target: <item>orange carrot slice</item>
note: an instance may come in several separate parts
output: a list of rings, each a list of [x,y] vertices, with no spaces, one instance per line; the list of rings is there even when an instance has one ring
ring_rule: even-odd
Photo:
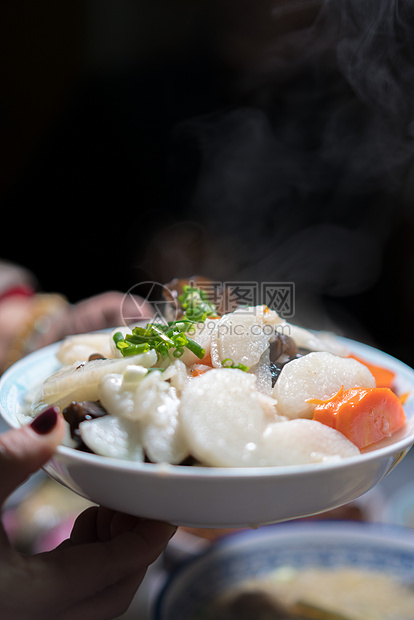
[[[190,373],[192,377],[196,377],[201,375],[210,370],[212,370],[211,366],[200,363],[201,364],[197,364],[192,367]]]
[[[206,365],[212,367],[212,361],[211,354],[209,351],[200,361],[199,363],[203,365]]]
[[[358,361],[368,367],[375,379],[376,387],[387,387],[391,389],[394,382],[395,376],[394,372],[386,368],[381,366],[375,365],[353,354],[348,356]]]
[[[410,396],[410,392],[404,392],[404,393],[399,395],[399,399],[402,405],[404,405],[404,404],[409,396]]]
[[[323,402],[318,401],[314,410],[313,419],[331,427],[341,432],[360,449],[364,448],[390,436],[404,426],[406,420],[404,410],[400,400],[396,394],[389,388],[375,387],[377,388],[353,388],[346,390],[340,389],[338,393],[328,400]]]

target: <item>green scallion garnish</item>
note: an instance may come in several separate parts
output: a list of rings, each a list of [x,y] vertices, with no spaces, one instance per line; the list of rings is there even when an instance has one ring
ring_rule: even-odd
[[[181,319],[164,324],[156,323],[149,323],[144,327],[134,327],[131,333],[123,337],[122,332],[116,332],[113,337],[116,346],[123,356],[135,355],[153,349],[162,357],[168,356],[170,349],[173,349],[173,356],[179,359],[184,353],[184,348],[190,349],[200,360],[205,356],[205,349],[186,334],[194,332],[194,325],[205,321],[208,316],[216,316],[217,311],[215,305],[210,303],[205,292],[195,287],[184,286],[183,294],[179,296],[179,300],[185,312]]]
[[[249,371],[249,367],[240,363],[239,364],[235,364],[233,360],[230,358],[226,358],[226,359],[222,361],[222,366],[225,368],[239,369],[245,372]]]

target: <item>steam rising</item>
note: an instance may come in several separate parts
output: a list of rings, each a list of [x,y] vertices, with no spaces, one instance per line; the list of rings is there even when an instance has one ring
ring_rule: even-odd
[[[392,123],[395,129],[399,127],[403,135],[413,122],[413,105],[412,101],[414,70],[413,36],[414,32],[414,6],[412,2],[402,2],[398,0],[386,0],[382,2],[371,0],[360,2],[353,0],[336,1],[339,18],[339,39],[337,50],[339,66],[360,99],[383,116],[384,120]]]
[[[311,19],[301,20],[305,11],[314,10],[316,2],[264,2],[258,7],[252,40],[241,40],[248,30],[232,23],[217,45],[234,72],[229,104],[204,116],[190,119],[177,126],[173,134],[173,175],[185,189],[183,196],[189,196],[185,215],[187,236],[191,220],[197,222],[198,250],[186,259],[177,247],[183,273],[177,274],[173,259],[160,278],[197,272],[224,280],[233,278],[264,281],[295,281],[298,297],[315,298],[321,295],[351,295],[369,288],[380,273],[382,248],[392,229],[404,179],[413,155],[414,119],[414,3],[395,0],[327,0]],[[159,256],[164,245],[154,241]],[[226,4],[236,11],[235,1]],[[188,179],[188,169],[196,172]]]

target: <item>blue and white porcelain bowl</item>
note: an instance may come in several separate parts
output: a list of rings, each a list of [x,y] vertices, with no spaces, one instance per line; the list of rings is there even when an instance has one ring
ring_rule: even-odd
[[[385,572],[401,583],[414,584],[414,531],[407,528],[357,522],[316,521],[304,523],[289,523],[267,526],[255,531],[249,531],[230,535],[222,539],[207,551],[183,564],[172,573],[157,596],[152,613],[153,620],[192,620],[196,611],[220,594],[248,579],[262,577],[281,567],[290,567],[294,569],[315,568],[339,568],[348,567]]]

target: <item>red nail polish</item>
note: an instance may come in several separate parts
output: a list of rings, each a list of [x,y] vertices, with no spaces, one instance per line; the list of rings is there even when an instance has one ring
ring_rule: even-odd
[[[41,435],[45,435],[52,431],[56,424],[58,419],[59,409],[53,406],[48,408],[36,417],[30,425],[33,430],[37,433]]]

